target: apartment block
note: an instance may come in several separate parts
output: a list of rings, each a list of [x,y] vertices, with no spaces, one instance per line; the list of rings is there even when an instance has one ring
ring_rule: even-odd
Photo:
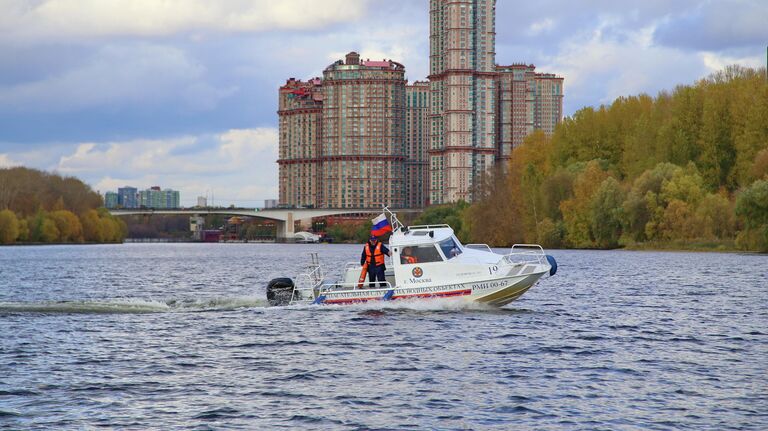
[[[109,209],[113,209],[118,208],[118,194],[114,192],[110,191],[106,192],[104,197],[105,207]]]
[[[497,124],[498,146],[499,161],[505,163],[510,157],[513,149],[522,144],[525,138],[535,130],[541,130],[551,136],[557,124],[562,121],[563,111],[563,78],[550,73],[536,73],[534,65],[517,64],[506,66],[497,66],[498,80],[498,114],[499,120]]]
[[[430,123],[430,89],[429,82],[423,81],[418,81],[406,86],[406,125],[405,148],[406,159],[405,163],[406,205],[412,208],[420,208],[429,204],[429,159],[428,155]]]
[[[279,90],[280,148],[280,205],[344,208],[368,208],[386,205],[393,207],[421,207],[464,200],[472,202],[474,185],[494,165],[508,163],[513,151],[536,129],[551,135],[563,116],[563,78],[549,73],[538,73],[531,64],[495,65],[495,0],[430,0],[429,80],[406,84],[404,65],[390,60],[376,61],[362,60],[359,54],[351,52],[325,69],[322,77],[305,82],[291,78]]]
[[[317,206],[320,180],[320,155],[321,157],[323,90],[321,78],[313,78],[306,82],[290,78],[279,90],[279,201],[294,206]]]
[[[366,208],[387,205],[398,208],[405,206],[405,184],[404,173],[405,151],[405,68],[402,64],[389,60],[377,61],[361,60],[359,54],[351,52],[344,58],[327,67],[323,74],[322,144],[323,150],[319,200],[320,207],[345,208]]]
[[[406,95],[405,66],[392,60],[362,60],[357,52],[350,52],[344,59],[333,63],[324,70],[323,77],[304,82],[290,79],[279,89],[280,145],[280,204],[292,206],[310,206],[340,208],[366,208],[383,206],[405,207],[407,194],[405,173],[406,151]]]
[[[170,189],[162,189],[158,186],[154,186],[149,189],[139,191],[138,196],[138,200],[141,207],[159,209],[167,209],[180,208],[180,192]]]
[[[563,88],[564,78],[548,73],[538,73],[535,75],[534,110],[534,129],[543,131],[547,134],[551,136],[554,131],[556,125],[562,121],[563,115]]]
[[[494,165],[496,153],[496,104],[495,41],[495,0],[430,0],[430,91],[431,95],[430,166],[430,202],[436,204],[465,200],[471,202],[474,180]]]
[[[122,208],[138,208],[139,205],[138,200],[138,189],[134,187],[124,186],[126,187],[118,188],[117,192],[118,196],[118,206]]]

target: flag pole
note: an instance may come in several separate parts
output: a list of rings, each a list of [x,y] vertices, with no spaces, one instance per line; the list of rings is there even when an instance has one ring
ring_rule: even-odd
[[[404,227],[397,217],[395,213],[394,213],[385,205],[383,205],[383,211],[387,214],[389,214],[389,218],[390,218],[393,231],[396,231]]]

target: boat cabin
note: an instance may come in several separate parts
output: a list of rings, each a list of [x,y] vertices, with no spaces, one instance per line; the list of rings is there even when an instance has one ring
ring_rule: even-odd
[[[441,271],[445,271],[446,267],[444,264],[460,257],[465,251],[460,241],[456,238],[452,229],[447,225],[408,226],[397,231],[390,237],[389,246],[392,253],[392,270],[387,272],[387,280],[394,286],[400,286],[409,284],[418,285],[427,285],[437,283]]]

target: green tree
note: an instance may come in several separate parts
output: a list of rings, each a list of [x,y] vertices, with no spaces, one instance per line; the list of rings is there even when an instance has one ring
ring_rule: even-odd
[[[57,210],[48,214],[48,216],[55,224],[60,234],[60,241],[65,242],[82,242],[82,226],[80,221],[76,215],[67,210]]]
[[[30,232],[29,227],[28,220],[22,217],[19,221],[19,232],[17,240],[21,242],[28,242],[30,239]]]
[[[701,151],[698,163],[701,169],[707,187],[711,190],[715,190],[722,185],[730,185],[727,181],[736,158],[736,154],[732,137],[732,127],[730,113],[730,92],[728,88],[721,84],[704,85],[705,93],[702,116],[702,126],[699,137],[699,145]]]
[[[666,203],[676,199],[684,202],[694,207],[698,204],[705,194],[705,188],[704,181],[693,163],[690,163],[686,169],[676,169],[671,178],[663,180],[661,189],[660,198]]]
[[[598,160],[592,160],[586,166],[584,172],[578,175],[574,182],[574,190],[573,197],[561,203],[561,207],[566,233],[565,238],[567,243],[578,248],[588,248],[596,246],[591,230],[591,204],[593,196],[609,174],[601,168]]]
[[[0,211],[0,244],[11,244],[15,242],[19,235],[19,222],[15,214],[11,210],[5,209]]]
[[[764,179],[768,178],[768,144],[766,144],[766,148],[757,153],[751,167],[749,172],[751,178],[755,180],[760,179]]]
[[[647,235],[647,226],[654,216],[658,220],[662,214],[658,211],[658,195],[661,191],[664,183],[672,178],[681,168],[670,163],[659,163],[653,169],[645,171],[633,181],[632,186],[622,206],[623,221],[622,225],[624,234],[623,242],[635,241],[637,242],[649,239]],[[650,231],[655,233],[655,221]]]
[[[625,194],[617,180],[612,177],[607,177],[600,185],[593,196],[590,207],[591,231],[597,246],[601,248],[614,248],[618,246],[620,238],[622,234],[622,204],[624,200]]]
[[[573,185],[577,174],[565,168],[560,168],[552,175],[544,179],[540,189],[542,213],[544,217],[549,218],[553,221],[557,221],[562,220],[562,214],[560,208],[560,203],[569,199],[573,196]]]
[[[733,238],[735,230],[735,222],[733,206],[726,196],[719,194],[708,194],[701,201],[696,211],[695,223],[699,228],[699,234],[704,238],[713,238],[720,239]]]
[[[42,222],[40,229],[40,241],[47,243],[51,243],[58,242],[60,237],[60,233],[54,221],[47,217],[45,217]]]
[[[548,248],[557,248],[562,247],[565,233],[562,223],[558,223],[547,217],[546,217],[541,221],[540,221],[537,227],[537,231],[539,234],[539,244]]]
[[[768,251],[768,180],[758,180],[741,192],[738,196],[736,202],[736,215],[743,221],[745,228],[743,232],[739,234],[739,242],[743,247],[763,251]]]
[[[88,242],[105,242],[104,230],[101,228],[100,219],[97,211],[92,209],[81,214],[80,219],[82,227],[84,240]]]
[[[675,240],[690,239],[696,237],[696,228],[691,222],[693,212],[689,204],[677,199],[672,199],[663,211],[663,215],[658,224],[657,234],[660,239],[669,240]]]

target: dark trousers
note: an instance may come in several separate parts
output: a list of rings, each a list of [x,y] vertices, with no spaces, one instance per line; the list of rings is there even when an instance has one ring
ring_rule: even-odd
[[[374,288],[378,286],[382,288],[386,286],[382,283],[374,283],[377,281],[381,282],[385,282],[385,270],[384,266],[369,266],[368,270],[369,284],[369,288]]]

